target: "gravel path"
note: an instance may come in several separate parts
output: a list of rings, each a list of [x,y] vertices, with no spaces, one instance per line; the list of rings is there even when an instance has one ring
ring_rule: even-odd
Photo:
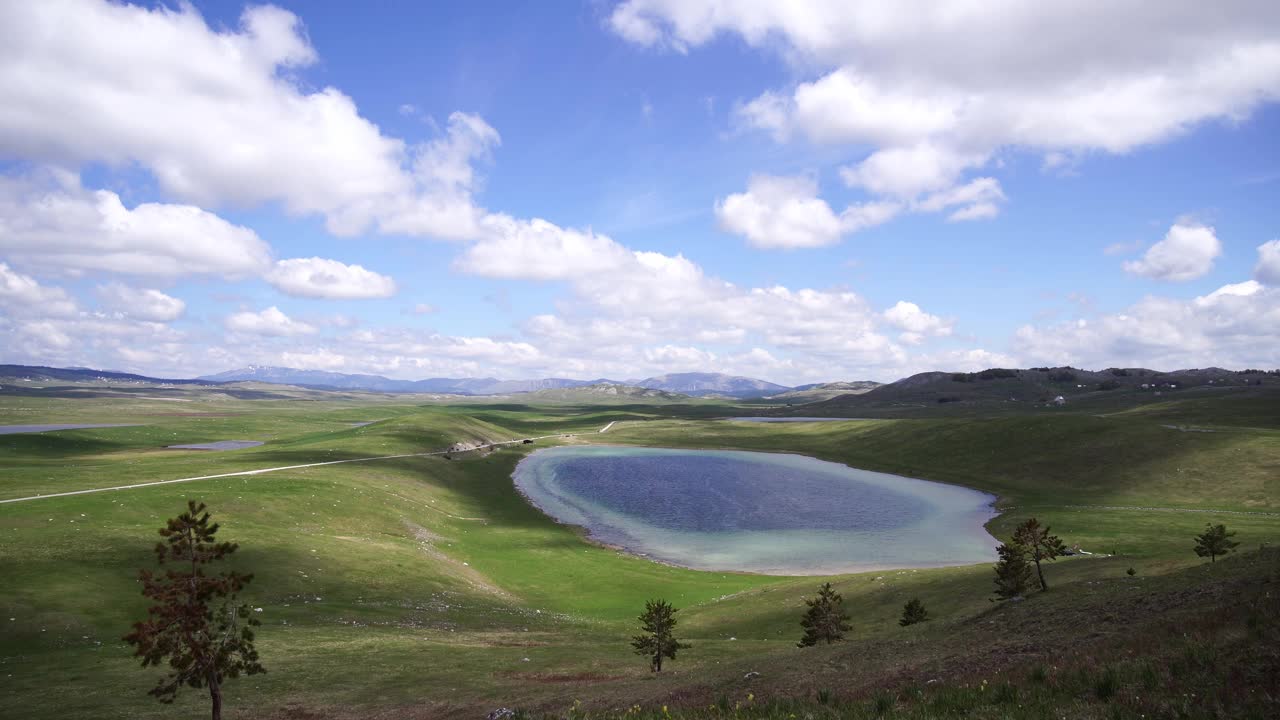
[[[250,476],[274,472],[349,463],[356,463],[382,460],[445,455],[458,451],[443,450],[437,451],[328,461],[207,475],[156,481],[111,487],[52,493],[12,499],[0,499],[0,504],[23,502],[49,498],[73,496],[94,493],[125,490],[162,485],[228,477]],[[479,446],[473,449],[481,449],[503,445],[522,444],[524,439],[518,440],[495,442]],[[565,436],[558,433],[529,438],[535,440]]]

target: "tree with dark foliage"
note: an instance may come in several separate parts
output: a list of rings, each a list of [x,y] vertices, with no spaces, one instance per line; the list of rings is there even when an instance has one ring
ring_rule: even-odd
[[[996,588],[996,595],[1002,599],[1008,599],[1025,595],[1032,585],[1033,581],[1031,564],[1027,561],[1027,549],[1015,543],[1000,544],[997,550],[999,559],[994,569],[996,576],[995,582]]]
[[[815,646],[820,640],[829,644],[843,640],[844,633],[852,628],[848,623],[848,615],[843,608],[843,600],[841,595],[833,589],[830,583],[825,583],[819,590],[818,597],[805,601],[809,608],[800,623],[804,629],[804,635],[797,645],[801,647]]]
[[[1050,530],[1048,526],[1041,527],[1037,519],[1031,518],[1014,530],[1013,539],[1014,543],[1023,547],[1034,562],[1042,592],[1048,589],[1041,566],[1042,560],[1052,560],[1065,554],[1066,547],[1058,537],[1050,534]]]
[[[166,662],[171,670],[149,693],[165,703],[172,703],[181,685],[197,688],[209,687],[213,720],[221,719],[222,685],[228,679],[266,672],[259,662],[251,628],[261,623],[249,616],[248,604],[235,604],[236,596],[254,577],[229,570],[216,575],[207,574],[205,566],[230,556],[239,546],[229,542],[215,542],[218,525],[210,522],[205,504],[188,501],[187,511],[169,521],[159,532],[165,540],[156,544],[155,551],[159,564],[173,564],[161,574],[146,570],[139,572],[143,595],[154,602],[145,621],[135,623],[133,632],[123,639],[135,647],[135,656],[141,657],[144,668]]]
[[[674,628],[677,623],[674,615],[678,610],[664,600],[647,600],[644,613],[639,618],[643,634],[634,636],[632,644],[636,654],[650,657],[651,672],[660,672],[664,658],[675,659],[678,650],[691,647],[679,642],[674,635]]]
[[[1216,556],[1225,555],[1234,550],[1241,543],[1229,539],[1237,533],[1228,532],[1224,524],[1215,525],[1207,524],[1205,533],[1196,536],[1195,552],[1199,557],[1211,557],[1211,563],[1216,562]]]
[[[903,614],[899,621],[900,626],[904,627],[921,622],[927,621],[929,617],[928,613],[922,602],[917,598],[913,598],[904,605]]]

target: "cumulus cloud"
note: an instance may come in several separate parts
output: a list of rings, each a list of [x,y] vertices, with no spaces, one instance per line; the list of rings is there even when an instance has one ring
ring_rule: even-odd
[[[845,231],[841,220],[825,201],[817,197],[817,182],[807,177],[777,177],[757,174],[751,178],[746,192],[729,195],[716,205],[715,212],[722,228],[745,237],[754,246],[768,248],[797,248],[825,246],[835,243]]]
[[[73,299],[61,288],[45,286],[32,277],[17,272],[4,262],[0,262],[0,306],[27,317],[36,316],[70,316],[78,311]]]
[[[1254,273],[1257,280],[1271,286],[1280,286],[1280,239],[1269,241],[1257,247],[1258,255],[1258,262],[1254,269]]]
[[[564,228],[542,219],[522,220],[495,214],[486,219],[486,234],[482,240],[471,245],[455,262],[455,268],[471,274],[493,277],[547,280],[564,279],[616,269],[629,260],[629,254],[626,249],[606,236],[591,232]]]
[[[369,270],[359,265],[348,265],[335,260],[313,257],[278,260],[265,277],[267,281],[289,295],[304,297],[335,299],[358,299],[391,297],[396,291],[396,283],[392,278]]]
[[[225,356],[225,351],[195,344],[183,333],[164,323],[143,320],[121,314],[83,311],[60,317],[0,316],[0,343],[5,349],[6,361],[59,367],[74,366],[144,368],[161,376],[190,376],[195,373],[165,372],[183,366],[207,369],[209,358]]]
[[[1121,312],[1049,326],[1022,326],[1015,334],[1014,347],[1021,357],[1034,364],[1071,364],[1090,367],[1139,366],[1170,368],[1219,366],[1236,367],[1280,365],[1280,289],[1249,281],[1225,286],[1207,295],[1188,300],[1149,296]]]
[[[915,303],[900,301],[883,313],[886,321],[904,331],[899,339],[909,344],[918,344],[930,336],[945,336],[951,334],[954,323],[925,312]]]
[[[377,125],[360,115],[353,99],[331,86],[316,90],[304,87],[293,72],[319,60],[296,15],[271,5],[246,8],[236,28],[212,29],[192,6],[150,8],[92,0],[0,4],[0,98],[9,112],[0,113],[0,154],[62,165],[101,163],[115,167],[141,166],[153,174],[162,191],[202,206],[280,204],[292,214],[321,214],[332,233],[357,234],[372,226],[386,232],[457,238],[474,236],[481,214],[470,197],[478,182],[469,164],[498,142],[497,133],[476,115],[453,113],[441,138],[416,147],[383,133]]]
[[[1155,12],[1144,2],[1122,2],[1064,6],[1042,3],[1002,3],[997,11],[986,4],[952,0],[934,5],[925,14],[914,4],[886,0],[850,3],[839,0],[797,0],[783,4],[690,0],[625,0],[612,10],[607,24],[631,43],[685,53],[722,35],[736,35],[752,46],[780,54],[800,72],[817,76],[739,103],[736,115],[742,125],[766,131],[782,142],[799,135],[815,143],[872,148],[867,158],[844,169],[845,182],[877,195],[908,199],[963,183],[964,173],[987,164],[1003,148],[1034,151],[1057,165],[1090,151],[1120,153],[1168,140],[1209,119],[1238,120],[1263,103],[1280,98],[1280,5],[1252,0],[1230,0],[1224,5],[1177,0]],[[963,207],[949,216],[953,221],[993,216],[999,207],[989,201]],[[992,52],[992,38],[1000,38],[999,52]]]
[[[172,276],[191,274],[212,274],[230,277],[259,274],[270,264],[270,249],[253,230],[229,222],[196,206],[146,202],[129,209],[116,193],[105,190],[91,191],[81,188],[78,177],[63,173],[39,173],[24,177],[0,177],[0,248],[15,262],[57,272],[96,270],[126,274]]]
[[[229,316],[225,322],[226,327],[231,331],[256,335],[274,337],[284,337],[313,334],[318,331],[314,326],[290,318],[274,305],[258,312],[244,311]]]
[[[522,327],[546,355],[562,360],[561,373],[581,367],[594,374],[614,368],[623,376],[656,366],[658,360],[690,359],[696,355],[676,352],[670,348],[693,348],[711,355],[698,356],[722,370],[744,361],[742,346],[783,353],[773,370],[791,376],[821,368],[847,367],[890,374],[908,358],[904,348],[885,334],[884,329],[904,330],[910,343],[947,335],[951,325],[915,306],[901,306],[887,317],[873,309],[859,294],[846,290],[795,289],[779,286],[744,288],[707,274],[701,266],[682,256],[630,249],[605,236],[566,229],[544,222],[538,232],[500,236],[464,254],[457,266],[467,272],[511,278],[568,281],[572,297],[558,304],[559,313],[533,316]]]
[[[181,317],[185,310],[185,302],[154,289],[136,289],[120,283],[109,283],[98,288],[98,295],[107,307],[130,317],[155,322],[169,322]]]
[[[1193,224],[1179,223],[1172,226],[1164,238],[1148,249],[1141,259],[1123,263],[1124,270],[1132,274],[1167,281],[1185,281],[1203,276],[1211,270],[1215,260],[1222,252],[1222,247],[1212,227]]]
[[[715,212],[722,229],[745,237],[751,245],[764,248],[801,248],[826,246],[838,242],[844,235],[885,223],[905,211],[936,212],[958,207],[947,218],[952,221],[984,219],[996,216],[1005,197],[998,181],[989,177],[977,178],[963,185],[947,186],[950,181],[921,183],[899,168],[903,181],[911,186],[911,192],[891,192],[906,198],[915,197],[922,188],[944,187],[916,201],[878,200],[851,204],[838,214],[818,194],[817,182],[808,176],[784,177],[756,175],[751,178],[746,192],[729,195],[716,204]],[[842,172],[847,182],[857,183],[858,168],[845,168]]]

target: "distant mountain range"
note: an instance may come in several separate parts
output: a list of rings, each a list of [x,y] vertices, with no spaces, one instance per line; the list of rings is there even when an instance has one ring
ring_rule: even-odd
[[[1065,397],[1117,390],[1157,392],[1203,386],[1280,385],[1280,371],[1245,370],[1237,371],[1214,368],[1159,371],[1142,368],[1111,368],[1095,372],[1068,367],[1017,369],[994,368],[974,373],[925,372],[887,384],[863,381],[806,384],[791,388],[758,379],[714,373],[677,373],[636,380],[546,378],[526,380],[501,380],[494,378],[432,378],[416,381],[391,379],[381,376],[262,366],[252,366],[193,379],[160,379],[129,373],[82,368],[58,368],[18,365],[0,365],[0,382],[15,383],[55,381],[85,383],[204,385],[250,382],[292,385],[311,389],[468,395],[498,395],[533,393],[560,400],[619,397],[676,401],[683,396],[706,398],[761,399],[776,403],[805,404],[814,411],[844,412],[849,409],[928,404],[1019,401],[1044,402],[1060,395]]]
[[[605,378],[578,380],[562,378],[546,378],[527,380],[501,380],[494,378],[432,378],[414,381],[390,379],[379,375],[353,374],[264,366],[249,366],[244,368],[202,377],[203,381],[222,382],[265,382],[323,389],[365,390],[381,392],[409,392],[450,393],[466,395],[496,395],[595,386],[630,386],[700,397],[714,395],[738,398],[760,397],[790,389],[784,386],[757,379],[713,373],[684,373],[664,375],[640,380],[613,380]]]
[[[732,376],[716,373],[678,373],[658,376],[627,383],[640,387],[674,392],[697,397],[716,395],[738,398],[761,397],[779,392],[786,392],[787,387],[766,381],[740,376]]]
[[[250,366],[243,368],[201,377],[201,380],[217,382],[264,382],[324,389],[340,389],[398,393],[402,392],[447,393],[467,395],[505,394],[564,388],[612,382],[604,379],[584,381],[560,378],[548,378],[516,381],[491,378],[432,378],[413,381],[392,379],[377,375],[355,374],[265,366]]]

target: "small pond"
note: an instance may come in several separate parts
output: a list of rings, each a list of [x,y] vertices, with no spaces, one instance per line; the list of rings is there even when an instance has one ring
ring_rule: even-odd
[[[131,427],[138,426],[138,424],[128,424],[112,423],[110,424],[54,424],[32,425],[0,425],[0,435],[24,433],[36,433],[66,430],[125,427]]]
[[[949,566],[993,561],[997,543],[982,526],[994,516],[992,495],[963,487],[861,470],[800,455],[734,451],[588,446],[541,449],[521,461],[514,474],[515,485],[532,503],[557,521],[583,527],[593,540],[657,560],[690,568],[790,575],[820,575],[883,569]]]
[[[234,450],[260,446],[265,443],[261,441],[232,440],[204,443],[172,445],[166,448],[171,449],[204,450],[211,451],[219,451]]]

